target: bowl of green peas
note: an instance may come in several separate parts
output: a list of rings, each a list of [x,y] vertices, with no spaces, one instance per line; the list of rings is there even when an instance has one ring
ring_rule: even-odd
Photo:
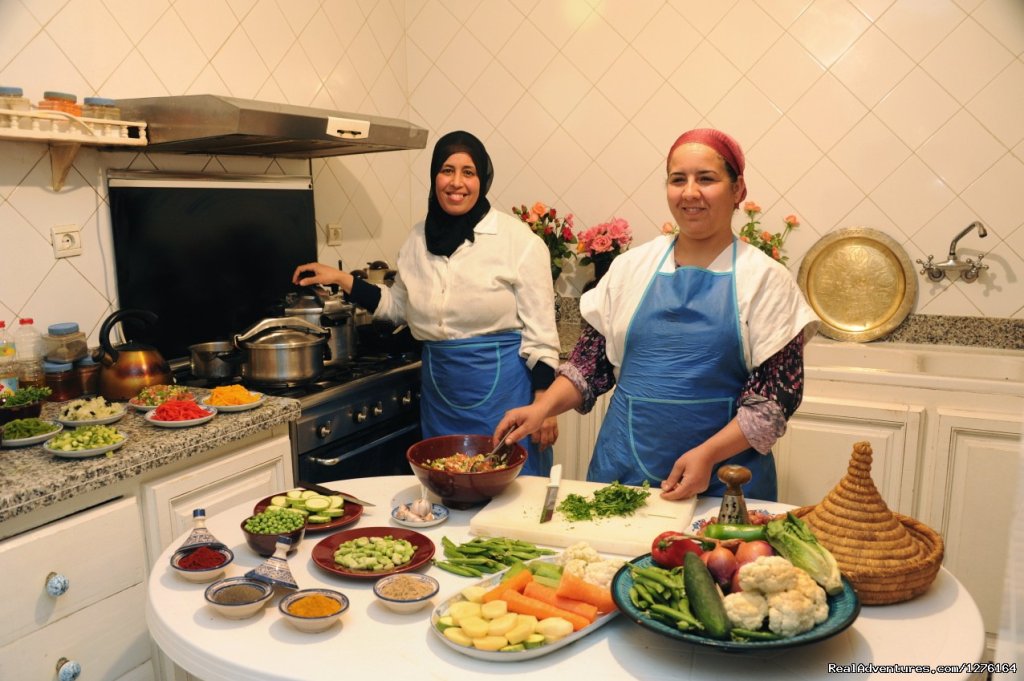
[[[247,543],[250,548],[261,556],[270,557],[275,551],[278,536],[288,536],[291,540],[291,548],[289,554],[293,553],[304,536],[305,530],[305,515],[300,512],[285,509],[279,510],[272,510],[268,509],[242,520],[241,527]]]

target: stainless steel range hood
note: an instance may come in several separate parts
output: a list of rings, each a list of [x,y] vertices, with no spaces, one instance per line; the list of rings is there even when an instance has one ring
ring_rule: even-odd
[[[271,156],[294,158],[311,158],[425,148],[428,131],[403,120],[213,95],[185,95],[117,100],[123,119],[146,121],[148,134],[148,150],[175,153]]]

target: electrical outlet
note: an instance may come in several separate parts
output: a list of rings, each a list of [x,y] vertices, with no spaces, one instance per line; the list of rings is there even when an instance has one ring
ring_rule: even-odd
[[[80,228],[76,225],[60,225],[51,228],[51,241],[53,248],[55,258],[61,258],[80,255],[82,254],[82,240]]]
[[[342,242],[342,231],[340,223],[329,223],[327,226],[327,245],[332,246],[340,246]]]

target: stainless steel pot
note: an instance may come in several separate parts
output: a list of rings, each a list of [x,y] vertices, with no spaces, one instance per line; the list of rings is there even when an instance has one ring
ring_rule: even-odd
[[[216,341],[189,345],[190,357],[190,369],[192,374],[198,378],[217,379],[231,378],[237,375],[239,365],[242,359],[241,352],[229,341]]]
[[[243,351],[242,377],[253,382],[280,385],[296,385],[313,380],[323,371],[325,358],[329,352],[327,341],[329,332],[322,327],[295,317],[282,317],[262,320],[234,338],[234,344]]]
[[[343,301],[340,297],[312,288],[313,293],[290,298],[288,305],[284,310],[285,315],[301,319],[313,325],[320,326],[328,331],[327,343],[329,350],[329,358],[325,359],[325,366],[343,365],[349,362],[356,355],[357,337],[354,320],[354,305]]]

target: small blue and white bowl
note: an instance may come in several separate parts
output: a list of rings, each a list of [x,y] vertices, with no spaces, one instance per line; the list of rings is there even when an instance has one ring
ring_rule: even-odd
[[[244,619],[256,615],[274,595],[274,587],[268,583],[247,577],[228,577],[215,582],[206,588],[204,594],[207,604],[222,616],[231,619]],[[251,587],[251,597],[237,602],[228,602],[218,599],[218,595],[223,595],[226,590],[242,586]]]
[[[423,574],[409,572],[389,575],[376,581],[373,590],[379,602],[394,612],[402,614],[412,613],[420,610],[431,602],[431,599],[439,592],[439,582],[434,578]],[[403,584],[410,585],[416,594],[402,593],[410,590],[405,588],[396,593],[395,588]]]
[[[411,504],[404,504],[394,507],[391,512],[391,519],[398,524],[411,528],[426,528],[438,525],[449,519],[450,511],[446,506],[433,502],[431,511],[432,519],[421,521],[411,519],[403,516],[402,510],[408,508]]]
[[[278,608],[284,619],[298,630],[309,633],[315,633],[323,631],[331,627],[349,607],[349,599],[342,593],[331,589],[315,588],[309,588],[297,591],[283,598],[279,603]],[[292,613],[289,608],[296,601],[309,595],[320,595],[335,601],[338,605],[338,610],[332,614],[314,617],[303,616]]]
[[[212,549],[218,552],[224,557],[224,561],[219,565],[211,568],[187,569],[180,565],[180,561],[188,555],[199,548],[199,544],[178,549],[170,558],[170,566],[175,573],[184,579],[196,583],[203,583],[215,580],[223,576],[227,566],[233,562],[234,554],[230,549],[224,546],[211,546]]]

